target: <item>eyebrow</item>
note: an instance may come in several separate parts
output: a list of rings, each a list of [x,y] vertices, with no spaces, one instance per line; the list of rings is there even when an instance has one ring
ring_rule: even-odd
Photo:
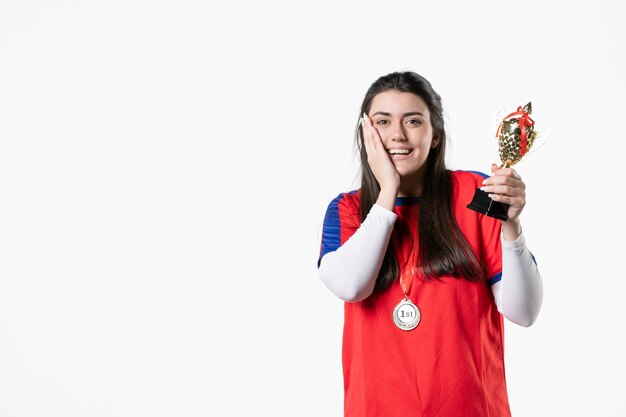
[[[424,114],[420,112],[416,111],[412,112],[405,113],[402,115],[402,119],[403,118],[410,116],[417,115],[424,116]],[[371,116],[380,115],[390,117],[391,117],[391,114],[387,112],[379,111],[375,113]]]

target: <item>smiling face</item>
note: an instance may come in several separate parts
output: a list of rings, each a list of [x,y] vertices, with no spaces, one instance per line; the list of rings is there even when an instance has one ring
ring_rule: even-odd
[[[438,144],[433,139],[433,130],[430,119],[430,112],[427,105],[421,97],[409,92],[400,92],[396,90],[388,90],[376,95],[372,101],[368,114],[381,137],[384,146],[401,178],[403,189],[409,187],[413,189],[404,192],[419,192],[423,181],[429,150]]]

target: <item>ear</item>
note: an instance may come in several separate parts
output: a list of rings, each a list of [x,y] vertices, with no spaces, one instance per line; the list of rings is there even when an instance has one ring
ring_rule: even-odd
[[[439,143],[439,139],[435,137],[434,136],[431,142],[431,149],[433,149],[437,147]]]

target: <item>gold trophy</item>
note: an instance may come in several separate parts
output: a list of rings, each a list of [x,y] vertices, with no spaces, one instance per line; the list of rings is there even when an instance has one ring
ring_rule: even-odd
[[[537,134],[534,128],[535,123],[529,116],[532,112],[532,107],[530,102],[523,107],[518,107],[517,111],[510,114],[503,119],[500,123],[497,130],[496,135],[499,145],[499,153],[502,163],[501,168],[511,167],[522,159],[527,153],[535,142]],[[495,201],[488,197],[488,193],[477,188],[472,201],[467,207],[475,211],[500,220],[507,221],[508,204]]]

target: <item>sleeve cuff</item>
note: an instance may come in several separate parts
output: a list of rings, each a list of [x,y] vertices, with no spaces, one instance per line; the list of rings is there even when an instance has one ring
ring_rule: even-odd
[[[501,239],[502,249],[505,250],[519,250],[524,248],[526,244],[524,236],[522,231],[515,241],[509,241],[504,238],[503,234],[501,234]]]
[[[389,210],[377,204],[374,204],[370,210],[370,214],[373,213],[384,219],[385,219],[392,223],[396,220],[398,216],[392,211]]]

